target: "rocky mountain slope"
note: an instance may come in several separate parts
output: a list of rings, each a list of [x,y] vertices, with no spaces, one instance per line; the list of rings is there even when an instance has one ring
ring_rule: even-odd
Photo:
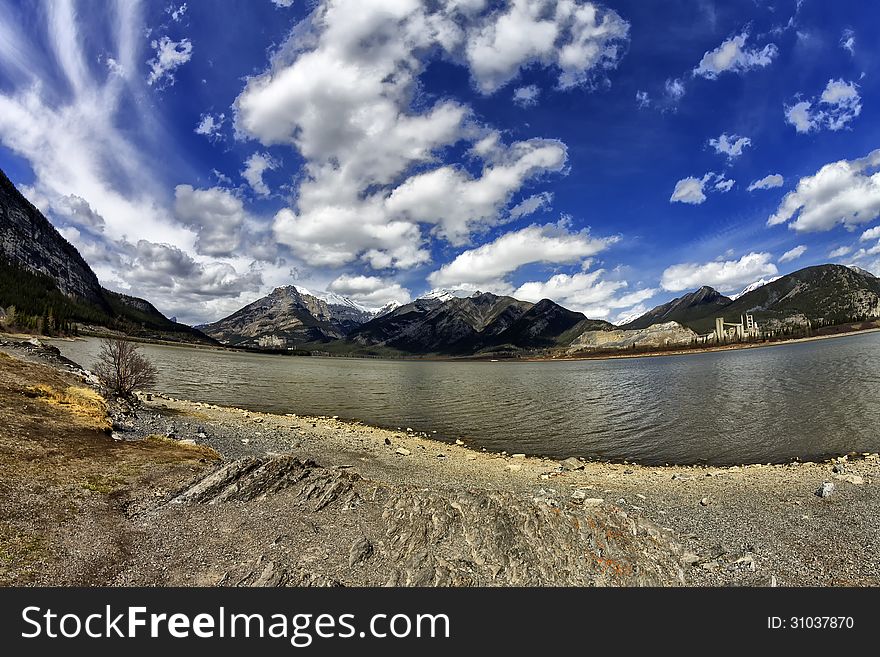
[[[62,237],[50,222],[15,187],[0,170],[0,308],[14,308],[20,328],[58,328],[77,322],[119,330],[135,336],[178,341],[210,343],[215,342],[191,327],[170,320],[147,301],[107,290],[100,285],[97,277],[75,247]],[[51,320],[55,327],[44,326]]]
[[[706,287],[653,309],[641,317],[621,327],[625,329],[645,328],[660,321],[673,320],[699,333],[712,331],[715,318],[723,316],[729,321],[738,321],[741,314],[752,313],[759,324],[774,330],[784,325],[835,324],[880,317],[880,279],[865,270],[838,265],[829,264],[805,268],[759,286],[732,299],[724,296],[711,288]]]
[[[367,348],[384,347],[407,353],[461,355],[498,352],[509,352],[556,347],[565,344],[586,327],[598,328],[611,327],[609,323],[589,321],[583,314],[569,311],[546,299],[535,304],[489,293],[476,293],[466,298],[432,296],[419,299],[365,324],[348,335],[348,341],[354,345]]]
[[[356,323],[349,308],[344,308],[342,312],[335,312],[327,302],[312,295],[302,293],[294,286],[283,286],[275,289],[268,295],[248,305],[229,316],[211,324],[197,327],[222,343],[233,346],[275,348],[283,349],[305,343],[326,342],[342,338]]]
[[[699,289],[656,307],[638,318],[622,326],[623,329],[643,329],[655,324],[665,323],[673,321],[687,326],[691,320],[712,316],[714,317],[717,312],[731,303],[731,299],[721,294],[711,287],[704,286]]]
[[[592,352],[605,350],[616,351],[634,348],[660,348],[689,345],[696,339],[697,334],[690,329],[682,326],[676,322],[668,322],[660,324],[655,324],[643,329],[637,329],[625,330],[621,329],[585,331],[574,340],[566,350],[569,355],[585,352]]]
[[[32,273],[49,277],[64,295],[82,300],[107,314],[110,310],[97,277],[73,245],[63,238],[54,227],[15,187],[2,171],[0,171],[0,252],[7,262]]]

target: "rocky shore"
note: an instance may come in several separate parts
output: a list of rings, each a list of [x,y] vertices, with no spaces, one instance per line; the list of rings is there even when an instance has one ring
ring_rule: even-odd
[[[82,454],[72,453],[36,430],[47,410],[39,400],[17,411],[18,423],[5,441],[0,473],[4,510],[0,516],[0,556],[16,557],[23,549],[27,559],[0,561],[0,581],[9,584],[210,585],[678,585],[840,586],[880,584],[877,455],[852,455],[828,462],[730,467],[648,467],[488,453],[460,444],[442,443],[403,427],[394,432],[327,417],[278,416],[173,399],[155,393],[142,396],[140,407],[110,404],[107,430],[90,430],[89,443],[98,455],[114,452],[98,485],[52,478],[52,470],[82,467]],[[53,385],[83,385],[82,374],[69,364],[40,365],[7,358],[1,361],[6,404],[35,377],[65,377]],[[35,504],[42,497],[69,508],[57,530],[43,516],[58,509]],[[128,451],[161,445],[155,459],[132,466]],[[5,351],[33,361],[52,357],[7,345]],[[68,409],[57,407],[55,421],[63,422]],[[14,468],[17,458],[40,467]]]

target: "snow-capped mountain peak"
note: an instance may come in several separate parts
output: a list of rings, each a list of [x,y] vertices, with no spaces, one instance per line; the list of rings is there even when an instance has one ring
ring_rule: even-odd
[[[748,285],[744,289],[738,293],[730,296],[730,300],[735,300],[740,297],[761,287],[765,285],[773,282],[779,279],[781,277],[778,276],[767,279],[763,278]]]
[[[466,298],[478,295],[482,292],[478,291],[459,289],[436,288],[420,296],[419,299],[433,299],[445,302],[455,298]]]

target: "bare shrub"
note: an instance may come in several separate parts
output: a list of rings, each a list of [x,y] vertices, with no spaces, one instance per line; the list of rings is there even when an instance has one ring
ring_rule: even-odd
[[[125,397],[131,397],[134,391],[155,385],[157,371],[150,361],[140,354],[137,345],[127,340],[119,338],[104,338],[102,342],[102,346],[97,360],[92,369],[108,392]]]

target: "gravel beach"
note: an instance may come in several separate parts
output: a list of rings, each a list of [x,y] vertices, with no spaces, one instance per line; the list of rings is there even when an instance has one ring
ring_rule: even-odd
[[[218,454],[216,458],[192,458],[123,474],[111,492],[76,490],[92,507],[97,499],[112,520],[115,550],[78,561],[76,540],[39,538],[45,549],[24,569],[7,568],[0,582],[33,584],[190,585],[511,585],[872,586],[880,584],[878,493],[880,462],[876,454],[853,454],[826,462],[724,467],[652,467],[492,453],[437,441],[408,429],[387,430],[327,417],[281,416],[174,399],[153,392],[136,409],[109,405],[112,433],[100,439],[117,446],[144,444],[145,440]],[[17,496],[47,483],[21,480],[16,493],[7,476],[4,537],[36,529],[16,515]],[[7,345],[4,350],[16,357],[45,362],[46,355]],[[93,526],[89,532],[69,532],[101,543]],[[83,524],[75,511],[68,523]]]

